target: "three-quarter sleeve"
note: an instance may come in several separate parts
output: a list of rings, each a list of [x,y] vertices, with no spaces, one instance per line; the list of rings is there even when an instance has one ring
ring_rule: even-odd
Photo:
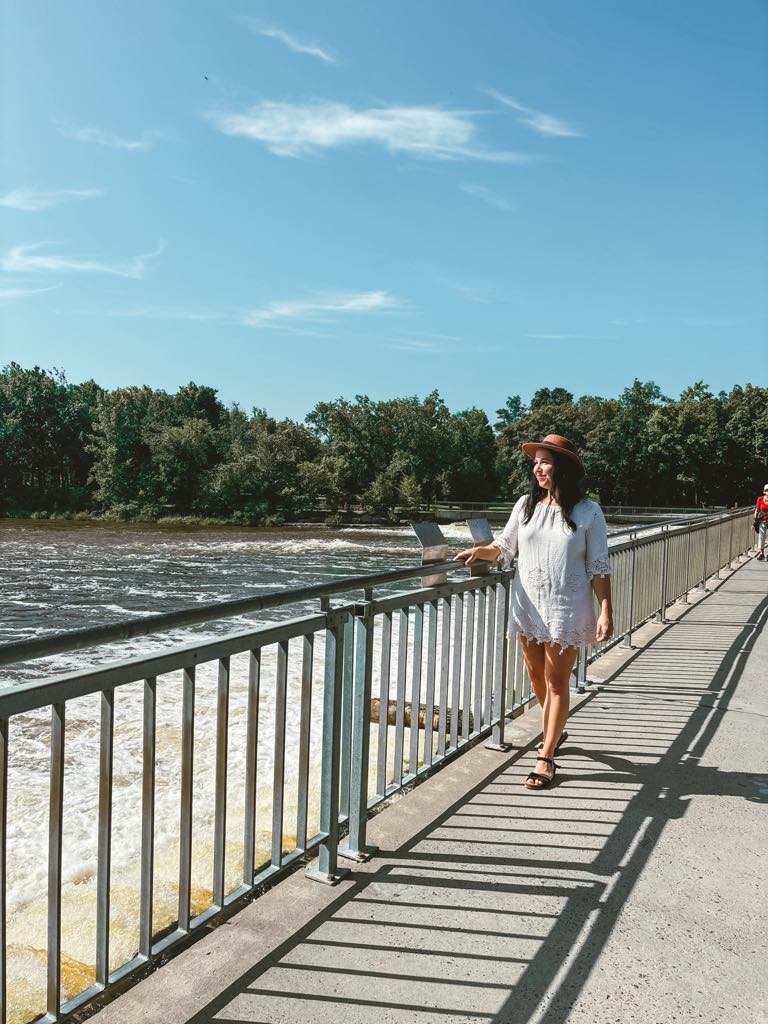
[[[501,533],[495,537],[493,543],[499,548],[503,565],[508,568],[518,552],[518,535],[520,514],[526,497],[522,496],[515,505],[507,523]]]
[[[591,581],[596,576],[610,576],[611,570],[608,547],[607,528],[604,515],[599,505],[595,504],[595,514],[592,522],[586,532],[586,571]]]

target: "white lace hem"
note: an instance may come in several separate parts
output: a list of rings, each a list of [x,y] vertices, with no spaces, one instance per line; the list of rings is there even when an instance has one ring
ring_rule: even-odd
[[[611,575],[611,567],[609,557],[603,557],[586,561],[586,573],[591,581],[596,576],[606,577]]]
[[[524,636],[526,640],[535,642],[539,644],[559,644],[561,653],[565,650],[571,648],[577,649],[587,644],[594,642],[596,623],[589,625],[582,630],[570,629],[559,630],[555,628],[551,630],[536,629],[531,627],[525,627],[513,620],[510,626],[510,632],[516,632]]]

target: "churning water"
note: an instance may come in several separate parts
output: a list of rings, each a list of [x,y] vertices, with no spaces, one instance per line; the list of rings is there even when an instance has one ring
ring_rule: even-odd
[[[242,598],[417,563],[420,547],[408,528],[186,529],[92,524],[0,522],[0,563],[3,572],[0,641],[8,642],[206,603]],[[45,709],[11,719],[8,809],[9,1022],[18,1024],[45,1010],[47,845],[51,714]],[[62,913],[62,989],[67,999],[93,982],[95,958],[95,884],[98,814],[99,699],[96,695],[67,703]],[[116,693],[111,889],[110,966],[114,968],[131,959],[137,950],[142,761],[142,683],[120,687]],[[153,921],[156,932],[174,924],[178,900],[179,757],[181,738],[179,677],[177,673],[157,678],[157,774],[154,903]],[[148,653],[318,611],[316,600],[265,613],[230,618],[110,646],[32,661],[0,670],[0,689]],[[216,698],[216,665],[201,666],[196,682],[192,908],[195,913],[211,904]],[[247,654],[232,658],[229,716],[226,889],[233,889],[242,878]],[[275,698],[267,684],[260,699],[258,777],[269,782],[259,789],[256,828],[257,863],[269,859],[272,818],[271,791]],[[284,848],[295,846],[301,655],[292,645],[289,657]],[[313,682],[309,835],[318,829],[323,636],[317,634]],[[465,526],[443,528],[456,550],[470,539]],[[274,649],[266,648],[262,668],[264,682],[274,679]],[[398,641],[396,628],[393,640],[393,660]]]

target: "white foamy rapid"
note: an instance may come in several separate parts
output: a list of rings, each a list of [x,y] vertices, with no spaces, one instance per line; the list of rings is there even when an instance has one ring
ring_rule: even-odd
[[[2,642],[169,611],[197,603],[213,603],[413,564],[419,561],[419,546],[409,529],[298,530],[185,530],[69,524],[20,524],[0,523],[4,573]],[[44,709],[12,718],[9,737],[8,842],[8,948],[9,1024],[18,1024],[45,1010],[47,849],[50,749],[50,710]],[[100,697],[95,695],[68,702],[65,755],[62,917],[62,988],[68,999],[94,981]],[[137,953],[141,822],[143,682],[118,688],[115,699],[110,958],[114,969]],[[156,932],[176,921],[178,895],[181,720],[181,676],[174,673],[158,677],[154,922]],[[217,666],[209,663],[197,669],[193,806],[192,904],[194,914],[212,903]],[[2,670],[1,688],[130,658],[317,611],[315,601],[260,615],[241,616],[106,647],[42,659]],[[246,724],[248,655],[232,657],[229,711],[226,889],[235,889],[243,873]],[[269,859],[272,840],[276,651],[266,647],[262,658],[257,770],[258,790],[255,838],[258,864]],[[286,723],[286,769],[283,848],[292,849],[296,843],[298,755],[301,708],[301,640],[290,645]],[[318,830],[324,636],[315,636],[310,740],[309,835]],[[457,524],[443,531],[456,550],[470,540],[467,528]],[[397,664],[398,620],[394,618],[392,664]],[[372,728],[372,763],[375,767],[378,730]]]

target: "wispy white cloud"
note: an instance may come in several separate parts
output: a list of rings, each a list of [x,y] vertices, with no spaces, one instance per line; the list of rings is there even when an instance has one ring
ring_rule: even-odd
[[[448,110],[435,106],[409,106],[354,109],[345,104],[321,101],[304,104],[264,101],[240,113],[213,112],[207,116],[221,132],[262,142],[274,155],[296,157],[346,145],[369,143],[380,145],[392,153],[405,153],[418,157],[447,160],[469,159],[511,164],[528,162],[532,157],[520,153],[487,149],[476,144],[477,127],[470,112]]]
[[[612,336],[607,336],[583,334],[561,333],[530,333],[523,335],[526,339],[548,341],[569,341],[573,340],[596,341],[606,341],[617,340]]]
[[[72,200],[98,197],[104,195],[104,189],[41,188],[34,186],[21,186],[0,197],[0,207],[33,212],[50,208]]]
[[[151,261],[165,249],[165,243],[161,240],[153,251],[138,255],[118,263],[110,263],[99,260],[65,257],[39,252],[44,248],[55,243],[45,242],[13,247],[5,253],[0,262],[0,267],[10,273],[65,272],[99,273],[128,278],[139,279],[144,277]]]
[[[235,314],[213,311],[188,310],[170,307],[136,307],[138,308],[95,311],[90,311],[95,315],[118,319],[128,318],[145,319],[179,320],[188,322],[209,321],[230,322],[234,323],[238,321]]]
[[[485,305],[493,303],[498,297],[494,290],[491,286],[481,283],[465,282],[437,277],[438,284],[465,300]]]
[[[325,49],[316,44],[300,40],[283,29],[275,26],[265,25],[252,18],[244,18],[240,20],[249,27],[252,31],[261,36],[279,41],[295,53],[312,56],[330,64],[336,63],[336,59]]]
[[[686,319],[684,322],[686,326],[693,327],[723,327],[734,326],[739,322],[731,319]]]
[[[391,294],[383,290],[367,291],[369,292],[325,295],[304,299],[280,302],[247,312],[241,321],[248,326],[279,326],[286,321],[302,320],[315,321],[322,321],[337,315],[368,313],[376,313],[397,308],[401,305]]]
[[[468,183],[461,186],[462,191],[474,196],[493,207],[507,212],[511,210],[511,205],[508,200],[498,195],[491,190],[484,186],[475,184]]]
[[[445,346],[441,343],[437,341],[428,339],[407,337],[397,338],[387,338],[385,347],[392,350],[419,353],[439,352],[444,350]]]
[[[485,89],[486,94],[495,99],[503,105],[518,112],[521,116],[517,118],[519,122],[526,125],[541,135],[559,137],[579,137],[583,134],[559,118],[551,115],[539,112],[522,104],[508,96],[494,89]]]
[[[0,282],[0,302],[12,301],[37,294],[56,290],[61,287],[60,283],[54,285],[38,288],[28,288],[18,285]]]
[[[77,141],[95,144],[110,148],[129,151],[146,150],[152,147],[154,143],[160,136],[159,132],[146,132],[139,138],[127,138],[119,136],[110,131],[91,126],[77,126],[66,122],[54,121],[59,134],[67,138]]]

